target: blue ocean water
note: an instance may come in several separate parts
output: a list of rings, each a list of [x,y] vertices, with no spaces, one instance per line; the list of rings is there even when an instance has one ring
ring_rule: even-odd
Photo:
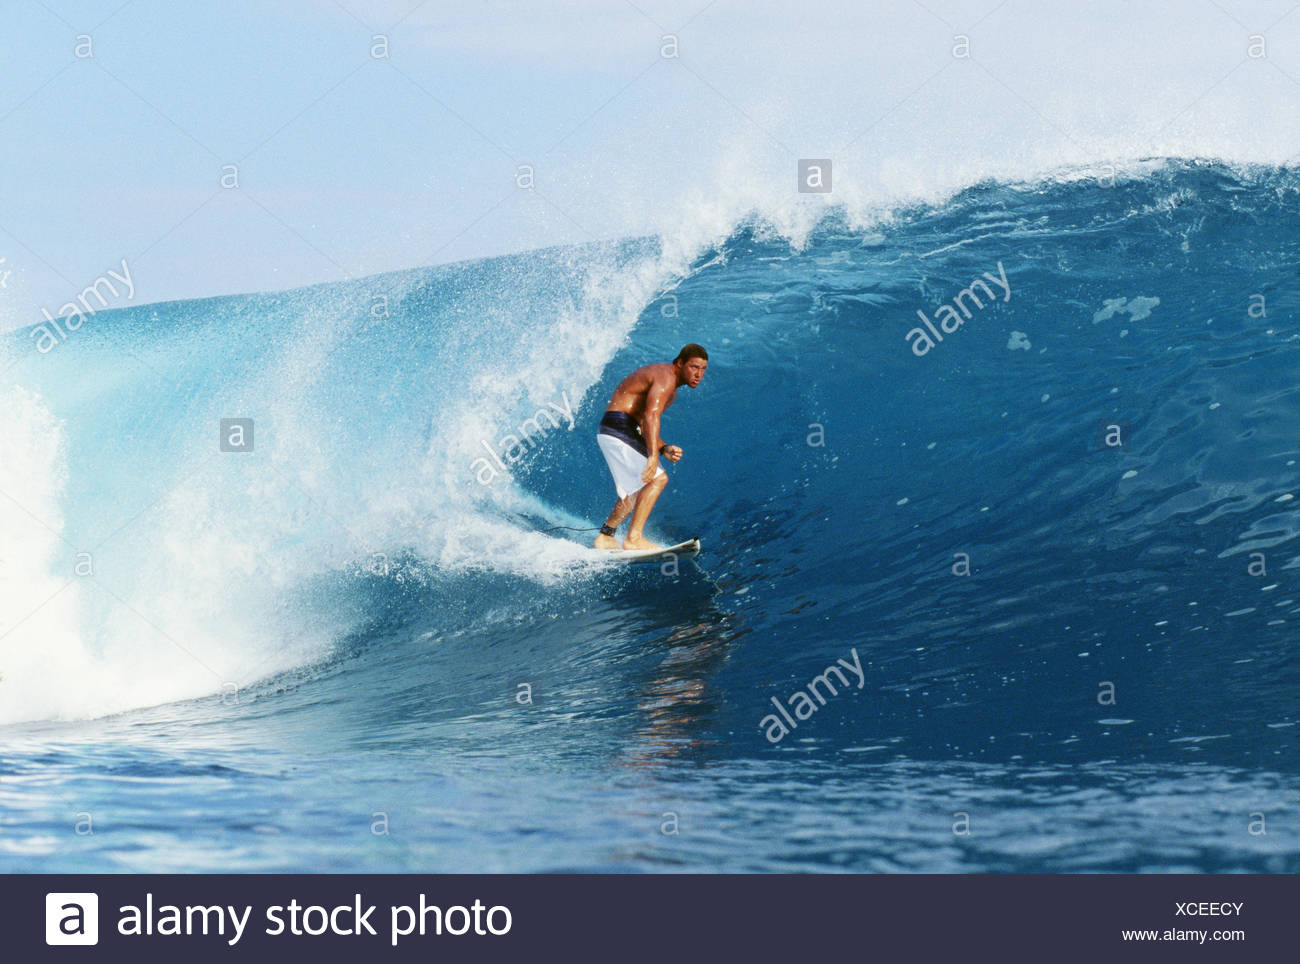
[[[1154,161],[1112,181],[1071,174],[1029,183],[980,182],[943,204],[903,206],[867,223],[834,206],[794,242],[757,216],[688,254],[658,237],[534,252],[270,294],[101,311],[42,355],[32,328],[6,336],[0,374],[0,864],[12,871],[1300,871],[1298,557],[1300,179],[1293,170]],[[633,366],[671,358],[689,340],[710,349],[709,374],[666,414],[664,436],[685,449],[647,531],[662,540],[701,536],[704,554],[672,568],[608,566],[583,548],[616,497],[593,437],[609,391]],[[221,418],[253,419],[253,452],[219,451]],[[920,357],[919,317],[962,321]]]

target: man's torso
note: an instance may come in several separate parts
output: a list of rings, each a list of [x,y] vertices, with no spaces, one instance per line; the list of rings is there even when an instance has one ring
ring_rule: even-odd
[[[615,389],[607,406],[607,411],[622,411],[633,417],[640,425],[644,415],[647,396],[657,377],[671,385],[663,408],[669,407],[675,399],[676,387],[672,364],[659,363],[641,367],[622,380]]]

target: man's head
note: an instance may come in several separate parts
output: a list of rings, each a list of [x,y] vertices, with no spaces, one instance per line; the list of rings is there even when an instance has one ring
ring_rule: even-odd
[[[708,360],[708,353],[701,345],[690,343],[683,347],[673,363],[678,375],[678,384],[684,384],[693,388],[698,386],[707,368]]]

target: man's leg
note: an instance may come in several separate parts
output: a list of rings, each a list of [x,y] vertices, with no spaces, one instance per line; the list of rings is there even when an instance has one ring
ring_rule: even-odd
[[[622,545],[626,549],[657,549],[662,547],[645,539],[642,533],[642,529],[667,482],[667,473],[661,473],[637,493],[635,508],[627,537]]]
[[[638,493],[633,493],[618,501],[606,521],[606,527],[616,530],[632,509],[636,502]],[[620,545],[617,539],[613,536],[599,533],[593,544],[596,549],[619,549]]]

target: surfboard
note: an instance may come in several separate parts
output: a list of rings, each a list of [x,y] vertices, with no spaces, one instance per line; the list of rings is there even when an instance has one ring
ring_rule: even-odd
[[[659,549],[645,550],[598,550],[621,563],[634,563],[657,562],[673,556],[681,556],[692,557],[698,555],[701,549],[699,538],[693,538],[683,542]]]

